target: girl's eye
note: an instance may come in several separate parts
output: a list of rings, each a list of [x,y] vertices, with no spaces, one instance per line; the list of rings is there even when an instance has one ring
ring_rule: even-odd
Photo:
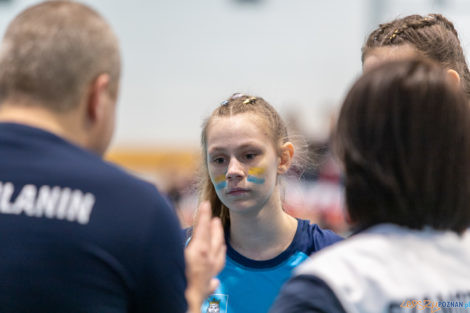
[[[212,159],[212,163],[217,164],[223,164],[225,160],[223,157],[215,157],[217,158]]]
[[[256,156],[256,154],[254,153],[247,153],[245,156],[246,159],[249,160],[253,160]]]

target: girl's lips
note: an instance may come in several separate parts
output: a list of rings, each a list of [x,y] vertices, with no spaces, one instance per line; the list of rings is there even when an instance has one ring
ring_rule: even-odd
[[[238,195],[246,193],[250,191],[249,189],[239,188],[231,188],[233,189],[229,189],[227,192],[228,195]]]

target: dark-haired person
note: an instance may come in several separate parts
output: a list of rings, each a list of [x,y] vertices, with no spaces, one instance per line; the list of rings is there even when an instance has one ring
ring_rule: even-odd
[[[430,14],[426,16],[416,15],[411,15],[381,24],[376,29],[371,32],[362,48],[362,60],[364,72],[382,62],[387,61],[414,56],[419,57],[427,57],[439,63],[447,69],[456,79],[461,81],[461,84],[468,98],[470,98],[470,72],[463,51],[458,34],[452,22],[440,14]]]
[[[201,206],[201,227],[196,228],[192,246],[186,252],[188,259],[188,285],[186,281],[182,238],[177,220],[167,203],[153,186],[130,175],[101,159],[113,133],[120,72],[120,57],[117,39],[110,27],[97,12],[84,5],[70,1],[50,1],[33,6],[20,13],[9,25],[0,48],[0,313],[72,313],[187,312],[186,295],[190,309],[196,313],[209,291],[212,278],[222,266],[225,253],[221,224],[217,219],[211,220],[208,204]]]
[[[433,307],[437,311],[441,301],[468,301],[470,296],[470,272],[467,267],[470,262],[470,234],[466,230],[470,224],[470,111],[465,94],[449,72],[433,62],[414,59],[385,63],[368,71],[357,81],[349,92],[342,106],[335,135],[336,150],[344,168],[347,210],[358,233],[347,239],[314,255],[297,270],[295,276],[284,286],[270,313],[321,312],[330,313],[407,312],[413,308]]]

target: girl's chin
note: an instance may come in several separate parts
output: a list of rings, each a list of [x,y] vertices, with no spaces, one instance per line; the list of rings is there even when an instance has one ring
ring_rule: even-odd
[[[251,199],[246,199],[244,200],[240,199],[236,201],[231,201],[226,204],[225,204],[228,208],[231,214],[239,214],[254,213],[260,210],[263,207],[258,202],[254,201]]]

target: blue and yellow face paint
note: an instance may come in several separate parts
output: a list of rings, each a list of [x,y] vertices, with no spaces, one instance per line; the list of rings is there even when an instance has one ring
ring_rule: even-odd
[[[213,183],[216,190],[219,190],[227,187],[226,174],[222,174],[217,176],[213,179]]]
[[[249,169],[247,179],[247,181],[252,183],[259,184],[263,184],[265,183],[265,179],[261,177],[258,177],[265,173],[265,168],[258,167],[254,167],[254,168]],[[216,190],[220,190],[227,187],[226,173],[225,173],[215,177],[212,181]]]
[[[250,169],[249,168],[248,174],[247,181],[250,182],[257,184],[263,184],[265,181],[265,179],[258,176],[264,174],[265,170],[265,168],[255,167]]]

